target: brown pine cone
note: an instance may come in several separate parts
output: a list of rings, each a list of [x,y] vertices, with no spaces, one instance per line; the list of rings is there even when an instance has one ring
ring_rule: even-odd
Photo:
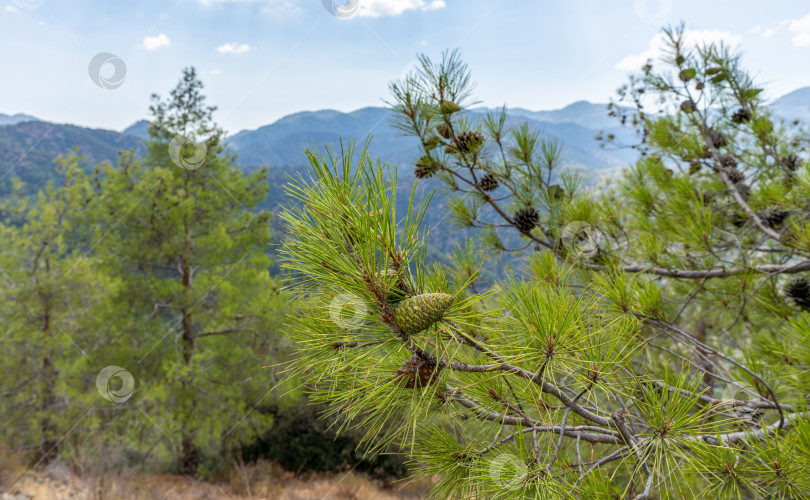
[[[769,227],[774,228],[782,224],[789,216],[789,212],[778,207],[774,206],[769,206],[757,213],[758,217]]]
[[[412,354],[395,373],[395,378],[399,380],[406,380],[404,388],[411,389],[430,386],[437,381],[440,370],[430,364],[417,354]]]
[[[521,233],[528,234],[536,226],[539,221],[539,215],[535,209],[531,207],[521,209],[515,212],[513,219],[514,223]]]
[[[706,135],[706,143],[716,149],[722,148],[728,144],[728,140],[726,136],[723,132],[716,130],[710,129]]]
[[[489,192],[493,191],[499,187],[498,180],[493,176],[489,174],[485,174],[480,178],[478,182],[478,186],[485,192]]]
[[[805,278],[801,277],[793,280],[788,284],[785,290],[785,295],[790,298],[802,309],[806,311],[810,311],[810,282]]]
[[[741,124],[749,122],[752,116],[751,111],[746,108],[740,108],[736,111],[735,111],[731,118],[732,122],[736,124]]]

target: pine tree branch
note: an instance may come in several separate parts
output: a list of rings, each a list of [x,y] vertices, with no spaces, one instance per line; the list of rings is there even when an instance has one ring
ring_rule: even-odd
[[[714,372],[710,371],[705,367],[687,358],[676,353],[670,349],[666,347],[656,344],[652,342],[647,342],[647,345],[663,351],[677,358],[696,369],[705,373],[709,373],[715,378],[727,383],[733,383],[733,381],[723,377]]]
[[[383,344],[383,341],[373,341],[365,342],[361,343],[361,342],[354,341],[352,342],[340,342],[332,344],[332,348],[334,349],[349,348],[366,347]]]
[[[780,415],[780,425],[785,423],[783,409],[770,385],[760,376],[748,368],[732,358],[701,342],[687,332],[674,326],[656,319],[637,313],[632,313],[636,316],[646,321],[651,324],[671,331],[676,333],[701,349],[708,354],[713,354],[723,358],[747,373],[761,383],[768,391],[774,404]]]
[[[810,270],[810,260],[793,264],[751,266],[697,270],[660,268],[643,265],[618,266],[620,270],[630,273],[650,274],[663,277],[690,279],[725,278],[747,273],[766,274],[792,274]],[[577,263],[577,265],[593,271],[613,271],[611,267],[588,263]]]
[[[522,368],[506,363],[486,365],[469,365],[462,363],[439,360],[433,355],[417,347],[416,347],[409,338],[406,344],[411,352],[417,354],[427,362],[440,369],[449,368],[453,370],[471,373],[478,373],[500,371],[517,375],[539,386],[543,392],[555,397],[564,405],[582,417],[600,425],[609,426],[611,420],[596,414],[580,406],[556,387],[545,380],[538,379],[537,375]]]
[[[717,406],[746,407],[760,409],[764,409],[777,410],[777,405],[771,401],[746,401],[734,399],[725,399],[712,397],[705,394],[695,395],[683,389],[679,389],[670,385],[668,385],[660,381],[653,381],[661,390],[665,389],[671,392],[678,392],[685,396],[692,397],[697,397],[701,402]],[[791,404],[779,403],[783,410],[790,412],[795,412],[794,408]]]
[[[781,240],[780,235],[767,226],[762,220],[745,201],[736,186],[722,169],[717,169],[717,172],[722,181],[728,185],[732,195],[737,203],[752,219],[757,226],[764,234],[778,242]],[[712,148],[712,153],[716,161],[719,161],[719,155],[716,149]]]
[[[479,403],[459,398],[453,398],[453,401],[458,402],[460,405],[473,411],[477,417],[483,420],[490,421],[506,425],[518,425],[527,427],[538,432],[545,432],[554,433],[561,432],[567,437],[575,438],[579,436],[584,440],[592,443],[609,444],[622,444],[621,436],[610,434],[580,431],[575,431],[571,428],[567,428],[563,426],[541,426],[538,421],[533,420],[523,417],[514,417],[483,409]],[[451,395],[460,394],[458,387],[451,389]]]
[[[515,432],[504,438],[488,446],[484,449],[478,452],[479,456],[489,453],[500,446],[514,440],[521,434],[532,432],[538,432],[557,433],[563,431],[570,433],[578,433],[587,432],[615,436],[618,440],[618,434],[614,431],[600,427],[592,426],[571,426],[564,428],[560,425],[553,426],[540,426],[528,427]],[[581,440],[582,434],[576,435],[577,440]]]
[[[603,465],[612,461],[625,458],[634,452],[627,446],[623,446],[612,453],[602,458],[595,462],[591,463],[589,468],[585,473],[580,475],[578,482],[580,482],[589,474],[595,469]]]
[[[728,446],[752,439],[763,439],[766,435],[770,436],[782,431],[791,429],[799,419],[807,418],[810,414],[805,412],[801,413],[791,413],[784,416],[779,422],[760,428],[721,434],[704,434],[686,437],[682,447],[688,448],[688,443],[695,442],[703,442],[712,445]]]
[[[560,427],[561,427],[560,436],[552,459],[546,468],[547,473],[550,470],[557,458],[562,445],[567,418],[570,414],[570,408],[566,408]],[[577,394],[573,401],[576,402],[585,394],[593,388],[594,384],[592,381],[587,387]],[[577,440],[577,449],[579,449],[579,444],[580,438],[578,435]]]

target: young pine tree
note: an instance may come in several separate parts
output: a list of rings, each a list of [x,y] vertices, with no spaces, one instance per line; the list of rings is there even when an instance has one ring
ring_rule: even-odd
[[[532,251],[523,274],[506,278],[486,291],[474,286],[487,259],[472,246],[459,247],[450,266],[425,264],[426,233],[419,225],[429,200],[412,201],[409,212],[396,214],[396,170],[351,150],[308,155],[315,175],[300,179],[289,189],[301,207],[285,209],[285,261],[303,308],[290,327],[298,356],[291,370],[312,382],[314,399],[325,402],[350,425],[409,448],[418,475],[436,478],[434,498],[804,498],[810,495],[810,423],[808,417],[810,318],[807,308],[810,239],[805,216],[810,206],[810,177],[797,138],[762,106],[759,90],[727,47],[687,45],[682,27],[666,31],[671,51],[662,61],[650,64],[619,93],[633,108],[616,103],[610,111],[640,133],[642,158],[603,190],[584,189],[580,179],[560,173],[560,144],[510,120],[503,109],[480,120],[465,112],[471,93],[470,74],[455,52],[436,65],[423,56],[420,70],[391,86],[399,127],[421,139],[416,177],[436,175],[460,196],[449,206],[462,226],[482,227],[486,250],[516,251],[503,242],[518,235]]]
[[[117,167],[108,166],[100,176],[96,223],[102,228],[97,247],[111,271],[123,280],[119,300],[129,306],[129,314],[121,320],[118,341],[127,343],[134,377],[145,387],[133,401],[157,425],[152,434],[178,456],[182,473],[196,473],[204,451],[212,455],[254,432],[262,432],[270,418],[252,410],[268,394],[267,373],[261,366],[271,364],[280,342],[276,331],[285,303],[268,271],[270,263],[265,251],[269,243],[269,212],[253,210],[264,197],[268,188],[264,169],[247,175],[234,164],[234,158],[221,141],[224,132],[212,122],[213,107],[206,106],[201,84],[193,68],[184,71],[182,79],[166,101],[154,96],[148,153],[141,159],[125,153]],[[145,448],[154,443],[138,443]]]

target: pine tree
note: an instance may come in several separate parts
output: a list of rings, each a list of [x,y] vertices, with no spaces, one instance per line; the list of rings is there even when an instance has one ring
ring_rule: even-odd
[[[0,412],[4,422],[0,436],[5,443],[24,451],[32,463],[44,464],[57,457],[65,447],[64,437],[79,423],[89,424],[94,420],[90,414],[95,398],[93,358],[103,349],[109,311],[114,309],[109,299],[115,283],[97,271],[99,262],[82,245],[84,238],[78,226],[93,190],[87,177],[78,166],[81,159],[74,153],[59,159],[59,169],[65,176],[64,184],[55,187],[50,183],[33,198],[7,198],[2,205],[3,222],[0,226],[0,313],[3,320],[3,333],[0,339],[3,355],[0,359],[0,372],[4,373],[0,388]],[[17,182],[14,190],[21,193],[23,185]]]
[[[604,189],[586,189],[578,176],[561,171],[561,144],[523,125],[511,125],[504,108],[478,121],[466,113],[472,90],[468,69],[454,51],[437,64],[421,56],[421,69],[391,87],[398,128],[420,139],[419,161],[460,195],[450,206],[460,225],[484,228],[482,241],[458,248],[451,266],[425,264],[426,232],[419,226],[430,201],[413,198],[408,213],[396,214],[397,170],[352,149],[308,154],[315,175],[299,179],[288,191],[301,204],[281,214],[288,231],[283,256],[303,308],[289,327],[298,355],[291,371],[313,382],[313,396],[373,439],[405,445],[417,464],[416,474],[438,479],[432,493],[435,498],[804,498],[810,495],[810,424],[808,420],[810,316],[796,297],[804,290],[796,279],[810,270],[810,228],[803,214],[810,208],[807,166],[779,160],[801,154],[802,136],[795,136],[762,106],[761,93],[730,49],[719,45],[688,46],[680,26],[666,31],[670,51],[663,61],[650,63],[622,89],[609,112],[638,132],[640,160]],[[517,236],[531,249],[526,270],[484,291],[474,287],[489,250],[510,251],[502,241]],[[408,297],[393,304],[387,297],[392,284],[389,270],[405,285]],[[479,180],[493,177],[500,187],[495,199]],[[761,217],[767,207],[779,207],[779,220]],[[729,156],[740,176],[730,175]],[[419,300],[426,295],[450,300]]]
[[[99,175],[100,196],[94,208],[103,237],[95,243],[110,271],[122,279],[122,290],[117,299],[130,306],[130,315],[120,323],[121,337],[128,338],[137,375],[145,386],[137,401],[154,422],[156,439],[167,441],[168,452],[178,456],[181,473],[196,474],[204,452],[214,455],[225,446],[267,428],[271,418],[253,410],[268,394],[267,373],[261,366],[274,364],[281,341],[277,334],[285,302],[268,270],[271,263],[264,250],[269,246],[269,212],[253,210],[267,193],[266,169],[245,175],[234,164],[235,158],[222,142],[223,132],[213,121],[214,107],[206,106],[201,83],[191,67],[165,101],[154,95],[147,153],[142,159],[123,153],[117,166],[107,166]]]

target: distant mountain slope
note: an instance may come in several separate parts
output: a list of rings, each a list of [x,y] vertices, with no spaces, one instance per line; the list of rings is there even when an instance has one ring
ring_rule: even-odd
[[[385,161],[398,163],[403,179],[412,178],[412,167],[419,153],[417,141],[411,137],[404,137],[391,126],[392,114],[384,107],[367,107],[348,113],[332,110],[308,111],[292,114],[254,130],[244,130],[225,139],[238,155],[238,161],[249,171],[261,165],[298,167],[306,163],[304,148],[314,145],[320,147],[325,143],[335,146],[342,140],[364,140],[372,134],[371,153]],[[119,148],[143,150],[149,124],[145,119],[136,122],[121,133],[112,131],[46,123],[28,115],[18,114],[11,116],[0,113],[0,194],[8,192],[11,177],[20,177],[36,189],[46,181],[58,178],[53,165],[53,158],[77,145],[87,157],[86,164],[91,165],[103,160],[114,161]],[[593,137],[601,130],[613,134],[623,142],[633,142],[632,133],[607,116],[606,104],[578,101],[558,110],[533,111],[522,108],[509,108],[509,125],[527,122],[545,134],[558,137],[563,143],[567,163],[578,165],[593,173],[594,180],[635,161],[637,154],[632,149],[614,150],[600,149]],[[810,122],[810,87],[804,87],[777,99],[769,105],[777,114],[788,119],[802,119]],[[477,107],[469,112],[471,118],[481,117],[487,110]]]
[[[238,155],[238,161],[248,169],[263,165],[299,165],[306,162],[304,149],[315,145],[320,147],[324,144],[339,145],[341,139],[363,141],[372,134],[370,149],[373,155],[402,166],[412,165],[418,157],[418,141],[411,137],[406,137],[391,126],[393,116],[389,110],[379,107],[367,107],[349,113],[333,110],[308,111],[292,114],[254,130],[243,130],[227,138],[227,142]],[[601,129],[628,141],[632,140],[631,133],[607,115],[606,105],[579,101],[559,110],[545,111],[531,111],[521,108],[509,108],[509,125],[527,122],[545,134],[558,137],[563,143],[567,163],[576,164],[589,171],[620,167],[634,162],[638,155],[632,150],[601,150],[594,138]],[[147,138],[148,121],[142,120],[124,130],[125,134]],[[487,108],[478,108],[470,111],[472,117],[482,117]]]
[[[255,130],[239,132],[228,139],[234,150],[239,153],[239,161],[247,166],[283,164],[290,165],[305,162],[304,147],[326,143],[337,145],[341,138],[363,140],[370,134],[374,134],[370,148],[374,155],[401,165],[413,164],[418,154],[418,143],[413,137],[405,137],[391,126],[392,114],[386,108],[368,107],[349,113],[332,110],[296,113]],[[520,109],[509,110],[509,123],[515,126],[525,121],[545,134],[555,136],[563,141],[568,162],[578,164],[588,170],[619,167],[635,160],[635,151],[607,151],[599,149],[594,137],[601,127],[586,127],[582,123],[611,124],[610,131],[621,137],[629,136],[629,131],[612,124],[606,115],[605,105],[593,104],[582,101],[558,111],[546,112],[531,112]],[[479,108],[471,112],[473,116],[482,114],[487,110]]]
[[[0,126],[0,181],[0,194],[7,194],[11,188],[10,180],[16,177],[24,181],[28,186],[30,191],[40,188],[48,181],[56,181],[59,177],[53,161],[58,155],[68,153],[75,147],[79,147],[79,153],[87,156],[84,165],[89,166],[105,161],[115,162],[120,149],[134,149],[139,153],[146,150],[141,139],[109,130],[85,128],[73,125],[55,124],[39,121],[27,121],[14,125]]]
[[[522,117],[541,122],[556,123],[571,123],[595,130],[614,128],[618,125],[617,119],[607,116],[607,104],[593,103],[584,100],[575,102],[558,110],[542,111],[533,111],[518,107],[508,109],[509,114],[516,117]]]
[[[134,136],[140,138],[144,140],[148,139],[148,134],[149,122],[146,120],[139,120],[128,127],[121,132],[124,134]]]
[[[18,113],[14,115],[9,115],[0,113],[0,126],[9,125],[14,125],[18,123],[26,122],[31,121],[38,121],[38,118],[28,115]]]
[[[341,138],[345,141],[355,139],[362,141],[369,135],[373,135],[371,150],[373,154],[386,160],[401,163],[410,161],[416,152],[417,140],[402,136],[390,126],[390,112],[383,108],[364,108],[350,113],[331,110],[298,113],[284,117],[273,123],[251,131],[242,131],[228,138],[228,142],[239,155],[240,163],[251,166],[266,164],[294,165],[306,162],[304,148],[315,145],[319,147],[326,143],[333,145],[339,144]]]
[[[796,119],[810,123],[810,86],[798,89],[783,96],[773,101],[769,106],[774,112],[785,119],[792,120]]]

